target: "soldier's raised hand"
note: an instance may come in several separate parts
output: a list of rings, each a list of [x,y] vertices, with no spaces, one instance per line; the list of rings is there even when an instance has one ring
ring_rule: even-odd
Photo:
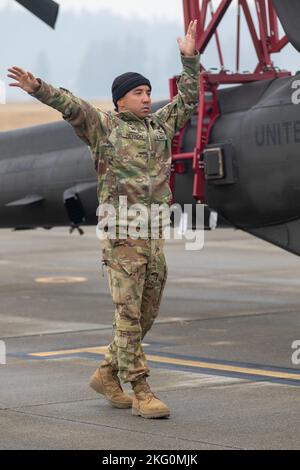
[[[195,20],[190,22],[188,30],[186,35],[184,41],[179,37],[177,40],[181,53],[185,56],[195,56],[196,38],[197,24],[197,20]]]
[[[40,85],[39,81],[34,76],[32,73],[24,71],[24,70],[18,67],[15,66],[7,70],[11,73],[7,75],[7,76],[15,80],[15,82],[9,84],[9,86],[15,87],[19,87],[25,91],[29,93],[32,93],[36,91]]]

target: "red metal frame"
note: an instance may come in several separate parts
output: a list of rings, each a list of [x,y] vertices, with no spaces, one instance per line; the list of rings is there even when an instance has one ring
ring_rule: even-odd
[[[174,189],[176,173],[181,173],[183,169],[183,162],[192,158],[194,175],[193,195],[197,201],[205,202],[204,186],[204,169],[202,157],[203,152],[209,141],[210,132],[215,121],[220,115],[218,107],[217,90],[221,84],[241,84],[261,80],[290,76],[292,74],[285,70],[280,71],[273,63],[271,59],[271,54],[280,52],[288,43],[286,35],[279,39],[278,18],[276,12],[272,4],[272,0],[255,0],[255,4],[259,31],[256,31],[249,5],[253,0],[220,0],[217,10],[213,12],[213,4],[211,0],[183,0],[184,22],[186,31],[191,20],[198,19],[196,48],[202,56],[211,40],[215,36],[220,65],[220,71],[216,73],[207,72],[201,63],[200,70],[200,90],[198,115],[196,147],[192,153],[182,153],[181,150],[184,127],[174,139],[172,150],[172,171],[170,183],[174,194]],[[217,29],[229,7],[234,2],[237,6],[237,35],[236,58],[236,73],[229,72],[225,69],[220,40]],[[242,11],[244,15],[258,60],[258,63],[253,73],[239,73],[240,59],[240,24]],[[177,93],[177,77],[173,77],[170,81],[170,90],[171,100]],[[210,9],[211,18],[206,27],[209,11]]]

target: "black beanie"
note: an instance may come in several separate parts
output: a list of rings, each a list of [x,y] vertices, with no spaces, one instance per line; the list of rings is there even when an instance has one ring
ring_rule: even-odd
[[[151,84],[149,80],[140,74],[139,73],[127,72],[115,78],[115,79],[112,85],[112,96],[115,106],[117,106],[117,101],[121,98],[127,93],[133,89],[141,85],[148,85],[151,91],[152,89]]]

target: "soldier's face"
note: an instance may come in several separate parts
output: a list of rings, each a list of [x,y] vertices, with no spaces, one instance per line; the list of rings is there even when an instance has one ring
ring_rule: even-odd
[[[129,111],[133,113],[138,117],[142,119],[149,115],[151,111],[151,93],[150,89],[147,85],[143,85],[133,89],[118,101],[118,107],[119,111]]]

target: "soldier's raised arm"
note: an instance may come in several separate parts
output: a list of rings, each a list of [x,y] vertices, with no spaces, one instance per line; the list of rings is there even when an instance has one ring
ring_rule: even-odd
[[[82,99],[76,97],[69,91],[62,88],[56,88],[40,79],[35,77],[33,74],[15,66],[7,70],[10,72],[8,76],[16,81],[9,84],[9,86],[18,87],[22,89],[43,103],[57,110],[62,113],[63,118],[73,126],[76,133],[83,141],[93,148],[97,146],[99,139],[107,133],[110,120],[106,112],[101,111]]]
[[[199,101],[199,94],[200,56],[199,52],[195,50],[196,44],[196,40],[197,20],[193,20],[190,24],[184,40],[180,38],[177,39],[181,55],[181,59],[183,67],[183,71],[177,85],[178,93],[169,104],[158,110],[154,114],[160,121],[164,123],[166,128],[169,132],[170,138],[173,138],[176,133],[182,128],[191,117],[197,106]]]

